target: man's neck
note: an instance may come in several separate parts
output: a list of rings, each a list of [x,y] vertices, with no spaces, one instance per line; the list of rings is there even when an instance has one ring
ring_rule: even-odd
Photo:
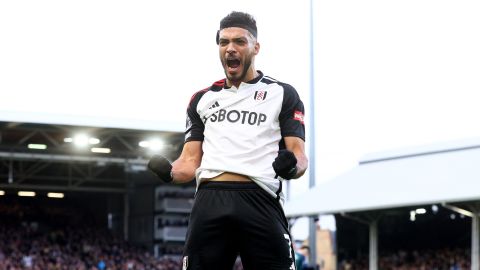
[[[240,84],[243,82],[247,83],[253,80],[259,76],[259,74],[254,68],[252,71],[247,73],[247,77],[246,75],[243,80],[237,81],[231,81],[227,79],[227,86],[230,87],[234,86],[237,88],[239,88]]]

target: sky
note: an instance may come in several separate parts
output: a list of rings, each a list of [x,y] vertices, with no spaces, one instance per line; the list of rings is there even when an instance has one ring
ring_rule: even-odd
[[[52,0],[40,1],[26,0],[22,1],[0,1],[0,121],[17,121],[160,130],[183,131],[186,105],[192,94],[224,76],[214,38],[220,19],[233,10],[249,12],[257,19],[260,52],[256,59],[256,67],[267,75],[295,86],[306,106],[306,124],[307,134],[314,128],[315,157],[315,182],[334,181],[335,177],[355,167],[361,157],[369,153],[480,136],[480,128],[478,124],[480,92],[480,7],[479,1],[437,0],[313,0],[312,44],[310,33],[310,1],[263,0],[145,1],[90,0],[78,1]],[[308,190],[310,174],[290,184],[290,200]],[[307,137],[307,152],[313,139]],[[313,57],[309,52],[313,43]]]

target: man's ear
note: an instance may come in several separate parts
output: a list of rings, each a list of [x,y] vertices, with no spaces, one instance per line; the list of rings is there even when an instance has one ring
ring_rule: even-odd
[[[255,47],[255,54],[256,56],[259,52],[260,48],[260,43],[258,42],[256,42]]]

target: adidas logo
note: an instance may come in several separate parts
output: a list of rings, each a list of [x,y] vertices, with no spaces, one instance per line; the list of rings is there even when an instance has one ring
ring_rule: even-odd
[[[211,107],[210,105],[209,109],[212,109],[220,106],[218,102],[219,101],[215,101],[215,102]]]

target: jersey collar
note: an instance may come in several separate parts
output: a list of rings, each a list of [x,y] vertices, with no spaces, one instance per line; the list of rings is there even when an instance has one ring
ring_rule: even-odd
[[[257,71],[259,75],[253,79],[247,82],[243,82],[241,83],[239,88],[240,88],[245,84],[252,85],[258,83],[264,76],[264,74],[259,70],[257,70]],[[233,87],[228,87],[226,83],[226,79],[224,79],[224,84],[223,89],[227,90],[232,89],[232,88]],[[236,89],[234,86],[233,88]]]

